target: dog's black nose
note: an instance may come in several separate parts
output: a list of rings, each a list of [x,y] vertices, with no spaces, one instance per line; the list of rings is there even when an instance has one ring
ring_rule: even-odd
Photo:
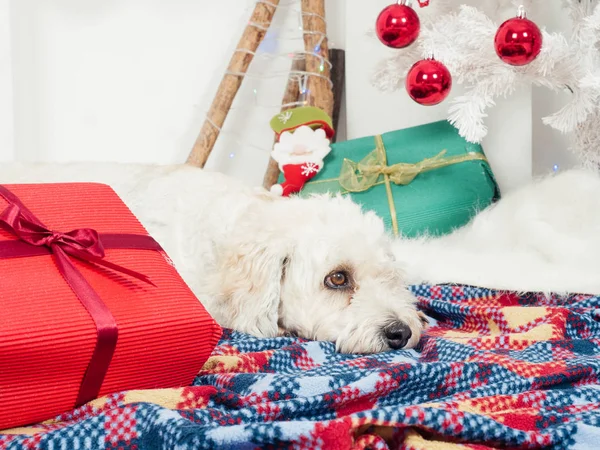
[[[409,327],[405,323],[401,322],[395,322],[384,328],[384,334],[388,344],[393,350],[400,349],[406,346],[412,335],[412,332]]]

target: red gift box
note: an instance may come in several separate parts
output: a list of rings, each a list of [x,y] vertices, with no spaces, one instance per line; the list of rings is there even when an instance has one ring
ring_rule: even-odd
[[[30,424],[52,418],[96,397],[125,390],[179,387],[189,385],[210,355],[221,334],[221,330],[181,278],[162,250],[111,188],[105,185],[88,183],[17,185],[0,187],[0,429]]]

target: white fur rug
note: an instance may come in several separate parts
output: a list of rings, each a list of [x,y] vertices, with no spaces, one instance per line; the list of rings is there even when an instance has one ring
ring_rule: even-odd
[[[485,287],[521,291],[600,294],[600,176],[592,171],[572,170],[533,183],[504,197],[499,203],[478,215],[471,224],[446,237],[435,239],[399,240],[395,245],[395,256],[404,264],[409,282],[460,283]]]

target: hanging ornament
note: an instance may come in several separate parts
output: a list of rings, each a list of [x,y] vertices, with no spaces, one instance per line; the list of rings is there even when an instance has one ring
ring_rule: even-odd
[[[377,36],[384,45],[395,49],[404,48],[412,44],[418,37],[420,30],[420,21],[418,16],[414,9],[407,5],[407,0],[399,0],[397,4],[393,4],[386,7],[379,15],[376,22],[376,28]]]
[[[499,28],[495,37],[495,46],[496,52],[502,61],[508,64],[516,66],[520,66],[528,64],[534,60],[540,53],[542,45],[542,34],[538,26],[533,22],[526,18],[526,13],[524,7],[520,5],[517,17],[505,21]]]
[[[410,97],[416,102],[425,106],[430,106],[438,104],[445,100],[451,91],[452,83],[452,78],[450,73],[446,66],[432,58],[422,60],[415,63],[408,72],[406,80],[406,89]]]

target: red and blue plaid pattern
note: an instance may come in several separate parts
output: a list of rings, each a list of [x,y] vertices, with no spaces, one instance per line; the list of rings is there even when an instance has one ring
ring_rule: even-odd
[[[228,449],[281,448],[331,449],[530,448],[585,449],[600,448],[600,298],[580,295],[566,297],[514,294],[461,286],[417,286],[412,289],[432,323],[418,349],[365,356],[336,354],[333,344],[288,338],[259,339],[228,330],[191,388],[125,392],[97,400],[73,412],[40,425],[0,433],[0,449]]]

